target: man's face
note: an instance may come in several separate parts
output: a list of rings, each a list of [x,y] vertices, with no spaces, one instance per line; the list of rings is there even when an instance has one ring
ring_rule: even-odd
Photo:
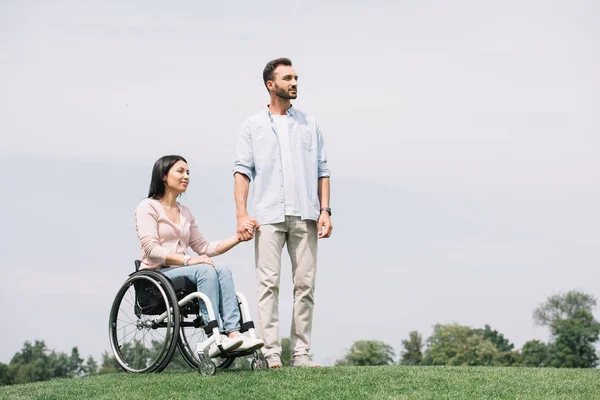
[[[279,65],[273,72],[273,80],[268,82],[272,82],[272,87],[269,85],[270,90],[273,90],[276,96],[285,99],[296,99],[297,97],[298,76],[292,66]]]

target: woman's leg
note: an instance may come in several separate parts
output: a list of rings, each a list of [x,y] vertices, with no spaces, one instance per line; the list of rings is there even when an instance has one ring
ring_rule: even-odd
[[[221,332],[223,329],[219,312],[220,306],[219,282],[216,271],[211,265],[205,264],[198,264],[198,265],[168,268],[164,268],[159,271],[170,278],[182,276],[196,283],[197,289],[208,297],[212,304],[213,310]],[[204,302],[200,301],[200,307],[202,316],[207,324],[210,319]]]
[[[227,333],[234,331],[238,331],[240,328],[240,313],[235,289],[232,274],[229,268],[216,266],[216,271],[219,284],[220,299],[221,301],[218,305],[221,317],[223,318],[223,330]]]

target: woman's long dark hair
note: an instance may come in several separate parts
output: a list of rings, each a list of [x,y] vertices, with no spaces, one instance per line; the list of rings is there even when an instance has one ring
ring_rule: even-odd
[[[148,197],[159,201],[165,194],[165,185],[164,178],[176,162],[181,161],[187,162],[182,156],[176,155],[168,155],[162,157],[156,161],[153,168],[151,180]]]

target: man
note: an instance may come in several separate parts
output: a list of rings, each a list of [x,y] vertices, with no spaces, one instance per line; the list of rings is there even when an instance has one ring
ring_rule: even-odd
[[[309,356],[313,312],[318,238],[329,238],[332,232],[330,200],[330,176],[320,126],[314,118],[294,108],[290,102],[297,97],[298,76],[288,58],[279,58],[268,63],[263,72],[263,79],[270,96],[270,104],[260,112],[246,119],[243,123],[237,144],[236,160],[234,164],[234,190],[238,227],[238,237],[242,240],[250,240],[254,234],[252,227],[256,227],[255,250],[256,270],[258,285],[258,317],[259,331],[265,342],[263,351],[270,368],[281,368],[281,345],[279,339],[279,314],[278,303],[282,249],[286,243],[292,266],[292,275],[294,287],[294,304],[290,340],[292,351],[292,366],[317,366]],[[246,206],[250,180],[254,180],[254,205],[256,219],[249,217]]]

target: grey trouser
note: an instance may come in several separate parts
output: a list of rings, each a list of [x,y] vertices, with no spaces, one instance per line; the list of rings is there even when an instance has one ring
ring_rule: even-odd
[[[310,220],[301,220],[300,217],[286,216],[285,222],[273,224],[261,225],[255,240],[255,247],[258,305],[258,324],[260,335],[266,343],[263,349],[263,355],[281,354],[281,345],[279,339],[279,311],[278,304],[281,270],[281,256],[283,247],[286,242],[292,266],[292,276],[294,287],[294,302],[290,340],[292,355],[304,355],[309,353],[312,324],[316,270],[318,233],[316,221]]]

